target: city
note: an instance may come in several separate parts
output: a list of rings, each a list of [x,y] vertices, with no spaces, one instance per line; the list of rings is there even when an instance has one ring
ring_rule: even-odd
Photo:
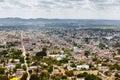
[[[120,80],[120,0],[0,0],[0,80]]]
[[[16,78],[16,80],[61,80],[59,79],[66,80],[115,80],[119,80],[120,76],[120,31],[118,30],[106,29],[99,29],[97,28],[93,29],[65,28],[42,28],[38,30],[21,30],[15,31],[17,30],[7,31],[0,31],[0,40],[1,38],[0,45],[0,73],[4,80],[11,80]]]

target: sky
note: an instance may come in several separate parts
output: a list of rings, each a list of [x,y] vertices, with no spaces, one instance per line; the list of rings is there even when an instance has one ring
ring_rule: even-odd
[[[68,19],[115,19],[120,20],[120,0],[0,0],[0,18],[12,17],[29,18],[51,18]]]

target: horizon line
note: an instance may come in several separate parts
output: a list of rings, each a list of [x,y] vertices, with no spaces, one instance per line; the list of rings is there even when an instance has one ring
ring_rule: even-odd
[[[63,20],[120,20],[120,19],[108,19],[96,18],[53,18],[41,17],[36,18],[34,17],[27,18],[23,17],[0,17],[0,19],[5,19],[9,18],[14,19],[16,18],[29,20],[30,19],[49,19],[50,20],[54,19]]]

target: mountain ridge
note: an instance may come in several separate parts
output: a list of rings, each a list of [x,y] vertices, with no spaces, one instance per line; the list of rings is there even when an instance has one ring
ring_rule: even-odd
[[[48,26],[52,27],[55,26],[53,27],[57,26],[55,27],[60,26],[62,27],[63,25],[63,27],[70,26],[70,27],[73,26],[81,27],[85,27],[92,26],[90,27],[99,26],[119,26],[120,28],[120,20],[106,20],[102,19],[104,20],[100,19],[55,19],[41,18],[31,18],[27,19],[21,18],[15,17],[17,18],[0,18],[0,26],[6,26],[7,25],[8,26],[13,25],[11,26],[16,25],[33,25],[42,26],[40,25],[44,26],[42,25],[46,26],[50,27]]]

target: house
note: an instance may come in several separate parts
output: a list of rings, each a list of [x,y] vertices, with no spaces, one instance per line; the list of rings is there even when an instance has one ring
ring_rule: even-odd
[[[89,69],[89,65],[77,65],[76,68],[77,70],[86,69],[88,70]]]
[[[76,78],[76,80],[85,80],[85,78],[83,77],[81,78]]]
[[[22,69],[17,69],[17,70],[14,76],[17,78],[21,78],[23,75],[25,71]]]
[[[109,71],[109,67],[105,66],[99,66],[98,69],[99,71],[103,71],[104,72]]]
[[[5,66],[1,63],[0,66],[1,67]]]
[[[62,54],[58,56],[57,59],[59,61],[65,58],[66,58],[67,54]]]
[[[16,63],[19,63],[21,61],[18,59],[14,59],[15,64]]]
[[[60,55],[58,54],[51,54],[53,55],[48,55],[49,57],[57,59],[56,58]]]
[[[67,66],[68,71],[69,70],[73,70],[77,68],[75,67]]]
[[[58,74],[63,75],[63,74],[59,67],[55,65],[53,65],[53,68],[52,75]]]
[[[9,70],[14,69],[12,68],[16,68],[14,67],[17,65],[11,64],[8,65],[4,67],[7,68]]]

